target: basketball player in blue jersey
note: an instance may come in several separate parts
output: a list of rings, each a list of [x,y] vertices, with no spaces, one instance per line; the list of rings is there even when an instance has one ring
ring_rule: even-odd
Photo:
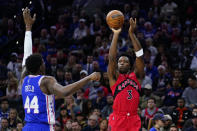
[[[23,61],[22,66],[23,64],[22,79],[22,93],[23,103],[25,111],[25,121],[26,123],[23,129],[23,131],[54,131],[55,117],[55,110],[54,106],[55,102],[55,96],[62,97],[68,96],[68,95],[72,94],[89,82],[91,80],[96,81],[100,80],[101,75],[97,72],[95,72],[79,81],[64,87],[57,83],[57,82],[54,77],[44,75],[45,71],[45,66],[42,58],[41,55],[37,54],[32,54],[32,46],[31,29],[34,22],[36,18],[36,16],[31,17],[30,11],[27,7],[23,11],[24,23],[25,21],[26,28],[24,44],[24,54]]]

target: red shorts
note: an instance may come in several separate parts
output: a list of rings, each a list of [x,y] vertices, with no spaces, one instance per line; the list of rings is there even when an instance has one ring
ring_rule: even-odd
[[[110,114],[109,118],[109,122],[108,131],[139,131],[141,127],[141,121],[139,116],[137,115],[132,115],[129,113],[114,113]]]

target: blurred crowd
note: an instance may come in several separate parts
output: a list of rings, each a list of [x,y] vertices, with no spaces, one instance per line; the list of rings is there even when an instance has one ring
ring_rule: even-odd
[[[46,67],[46,74],[55,77],[60,84],[65,86],[81,79],[95,71],[99,71],[103,72],[103,79],[99,82],[90,82],[85,86],[74,94],[63,99],[56,100],[56,122],[55,127],[57,131],[107,131],[108,123],[108,117],[112,111],[113,99],[109,85],[108,77],[106,72],[108,63],[108,53],[113,34],[106,24],[105,17],[110,10],[116,9],[122,11],[125,17],[124,25],[118,42],[118,53],[127,52],[133,55],[133,48],[128,36],[129,22],[130,17],[137,18],[137,27],[136,34],[144,50],[144,58],[146,75],[142,83],[142,88],[140,102],[138,112],[141,117],[142,125],[142,131],[146,131],[153,127],[159,127],[161,131],[193,131],[197,130],[197,31],[197,7],[197,1],[193,0],[131,0],[72,0],[68,1],[60,0],[34,0],[30,1],[24,0],[0,0],[0,102],[0,131],[20,131],[24,125],[24,114],[23,105],[21,97],[21,82],[19,84],[22,67],[24,33],[25,29],[21,9],[27,6],[31,9],[31,12],[37,14],[37,18],[32,30],[33,50],[34,53],[40,53],[43,57]]]

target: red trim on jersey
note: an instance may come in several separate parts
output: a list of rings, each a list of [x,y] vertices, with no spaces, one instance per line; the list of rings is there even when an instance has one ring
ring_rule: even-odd
[[[47,95],[47,113],[49,120],[49,125],[50,123],[50,119],[49,110],[48,97]]]
[[[153,118],[153,117],[157,112],[159,108],[156,108],[156,109],[152,115],[151,116],[148,112],[148,108],[146,108],[145,111],[145,117],[151,119],[149,118]]]

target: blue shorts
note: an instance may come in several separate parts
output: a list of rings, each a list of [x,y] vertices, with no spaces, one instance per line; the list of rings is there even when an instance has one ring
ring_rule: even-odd
[[[21,130],[24,131],[55,131],[55,130],[53,125],[38,123],[26,123],[23,129]]]

